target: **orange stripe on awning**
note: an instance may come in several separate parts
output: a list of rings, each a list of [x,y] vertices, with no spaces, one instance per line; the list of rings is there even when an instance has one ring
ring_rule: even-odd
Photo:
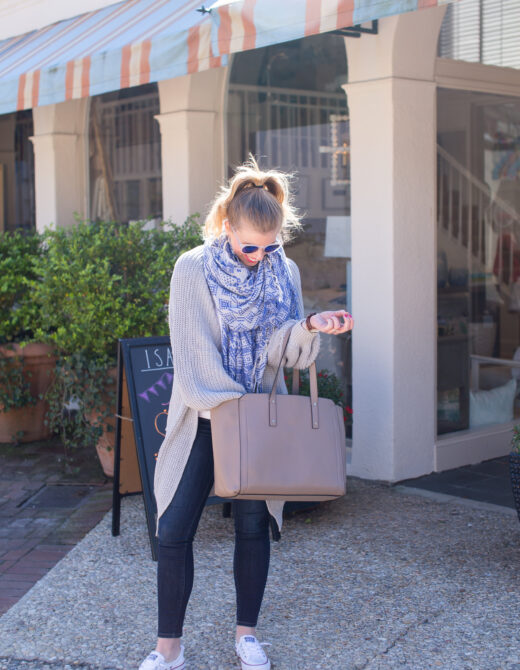
[[[120,84],[121,88],[129,87],[130,83],[130,69],[131,49],[131,45],[125,45],[122,50],[121,65]]]
[[[40,70],[33,71],[32,94],[32,106],[33,108],[38,106],[39,96],[40,74]]]
[[[209,59],[210,65],[211,68],[215,67],[219,67],[221,64],[221,57],[219,56],[215,56],[212,54]]]
[[[72,99],[73,95],[74,75],[75,61],[68,61],[66,66],[65,85],[65,99],[68,100]]]
[[[199,59],[198,61],[199,39],[199,25],[194,27],[190,28],[188,36],[188,57],[187,70],[190,74],[198,71],[198,67]]]
[[[242,18],[244,30],[243,50],[255,49],[256,45],[256,27],[254,21],[254,12],[256,0],[245,0],[242,13]]]
[[[352,26],[353,22],[353,17],[355,0],[338,0],[337,25],[337,29]]]
[[[24,72],[19,78],[18,88],[17,107],[17,111],[25,109],[24,100],[25,96],[26,74]]]
[[[82,67],[81,88],[81,96],[86,97],[90,94],[90,75],[91,59],[89,55],[83,59]]]
[[[321,0],[306,0],[305,34],[305,36],[316,34],[320,32],[321,14]]]
[[[150,82],[150,62],[151,40],[146,40],[141,44],[140,65],[140,83],[143,84]]]

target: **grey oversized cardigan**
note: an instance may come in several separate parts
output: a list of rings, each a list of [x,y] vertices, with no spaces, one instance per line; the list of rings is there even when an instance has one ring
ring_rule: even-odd
[[[169,321],[174,373],[165,437],[159,449],[154,476],[154,492],[157,504],[156,533],[157,537],[159,519],[174,496],[192,447],[198,427],[198,410],[211,409],[228,400],[239,397],[245,393],[245,388],[228,375],[222,364],[220,327],[215,305],[204,275],[203,258],[203,244],[181,254],[176,263],[171,277],[169,307]],[[316,359],[320,345],[319,334],[305,330],[302,320],[291,319],[283,323],[272,335],[267,346],[267,363],[262,380],[262,390],[271,390],[285,333],[291,328],[284,364],[289,367],[306,368]],[[269,513],[276,519],[280,531],[282,526],[283,500],[267,500]],[[294,261],[288,260],[300,303],[300,314],[304,313],[299,269]],[[287,393],[284,377],[280,375],[276,392]]]

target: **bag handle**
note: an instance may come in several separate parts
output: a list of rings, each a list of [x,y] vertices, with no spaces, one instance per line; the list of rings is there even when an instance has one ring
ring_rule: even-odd
[[[292,394],[295,395],[299,395],[299,383],[300,379],[299,370],[300,369],[294,368],[291,370],[293,371],[292,380]]]
[[[290,335],[292,329],[290,327],[284,337],[282,353],[277,369],[271,391],[269,395],[269,426],[274,428],[277,424],[277,397],[276,388],[285,353]],[[319,428],[318,399],[318,390],[316,364],[314,360],[309,367],[310,391],[311,425],[315,429]],[[293,366],[293,394],[297,395],[299,390],[299,373]],[[296,378],[297,380],[295,385],[295,373],[297,372]]]

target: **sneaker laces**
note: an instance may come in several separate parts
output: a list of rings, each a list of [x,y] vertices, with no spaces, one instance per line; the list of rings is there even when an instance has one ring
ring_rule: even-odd
[[[260,643],[254,636],[248,635],[243,637],[238,645],[244,661],[251,663],[261,663],[266,662],[267,656],[263,648],[261,647],[272,644],[268,642],[264,642]]]

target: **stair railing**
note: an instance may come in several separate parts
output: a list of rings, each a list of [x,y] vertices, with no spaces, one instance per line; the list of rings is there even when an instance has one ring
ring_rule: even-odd
[[[437,213],[438,225],[443,227],[459,244],[467,249],[467,268],[479,268],[484,271],[490,271],[489,263],[493,262],[497,240],[503,232],[510,232],[512,239],[520,242],[520,213],[502,199],[493,195],[489,186],[477,178],[441,146],[437,144],[438,160],[438,202]],[[507,292],[509,288],[509,282],[503,283],[503,277],[512,277],[513,265],[513,254],[509,253],[504,260],[502,244],[498,244],[498,265],[497,278]]]

